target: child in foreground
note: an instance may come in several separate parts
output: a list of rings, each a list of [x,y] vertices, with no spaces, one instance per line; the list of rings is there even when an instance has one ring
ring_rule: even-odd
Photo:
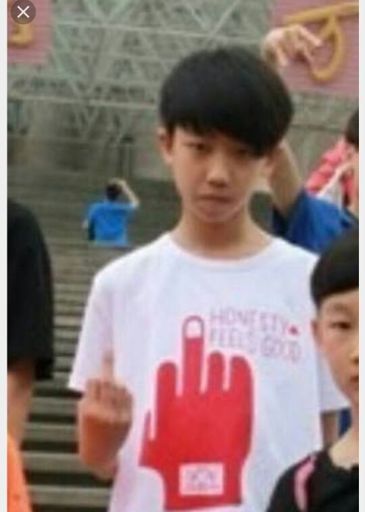
[[[292,103],[282,80],[264,62],[243,48],[220,48],[196,52],[177,64],[166,79],[160,95],[158,136],[162,158],[170,170],[181,199],[181,215],[176,227],[153,242],[112,263],[96,275],[89,298],[70,385],[83,394],[78,405],[79,457],[95,474],[114,479],[109,512],[203,511],[208,512],[262,512],[266,507],[274,484],[281,471],[310,451],[321,448],[323,436],[321,419],[331,420],[343,402],[328,373],[323,369],[310,330],[312,311],[308,281],[316,256],[271,236],[256,225],[250,215],[250,202],[258,181],[271,173],[280,143],[286,133],[293,114]]]
[[[359,476],[358,472],[359,458],[359,255],[358,230],[351,230],[335,242],[321,257],[314,270],[311,283],[312,295],[317,308],[317,316],[313,326],[315,337],[328,362],[337,385],[347,397],[351,406],[352,426],[336,443],[322,451],[314,453],[286,471],[279,481],[275,489],[268,512],[359,512]]]

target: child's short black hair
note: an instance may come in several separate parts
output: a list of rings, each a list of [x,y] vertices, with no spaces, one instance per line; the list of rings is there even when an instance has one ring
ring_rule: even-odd
[[[345,131],[345,138],[348,143],[351,144],[356,147],[357,151],[359,148],[359,109],[357,109],[351,116],[349,120],[348,121]]]
[[[121,189],[119,184],[114,180],[110,180],[107,184],[105,188],[105,194],[108,199],[112,201],[116,200],[121,194]]]
[[[353,290],[358,289],[359,285],[359,246],[358,229],[355,228],[348,231],[333,243],[321,256],[314,269],[311,279],[311,291],[313,300],[318,308],[326,298],[332,295]]]
[[[280,77],[259,58],[244,48],[236,47],[222,47],[215,49],[204,50],[191,54],[178,63],[166,79],[161,90],[159,107],[160,121],[170,134],[177,127],[188,129],[200,134],[218,132],[242,142],[257,156],[261,156],[273,149],[286,133],[293,115],[293,106],[287,89]]]

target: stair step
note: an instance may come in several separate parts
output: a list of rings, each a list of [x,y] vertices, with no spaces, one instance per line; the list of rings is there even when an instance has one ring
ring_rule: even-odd
[[[58,370],[69,371],[71,370],[73,364],[74,358],[74,356],[60,356],[56,355],[55,362],[55,366]]]
[[[63,309],[67,309],[67,308],[71,309],[75,308],[75,310],[79,309],[84,307],[84,304],[87,297],[87,293],[80,295],[78,295],[66,292],[59,292],[55,294],[55,308],[57,313],[58,308]]]
[[[23,457],[25,469],[28,471],[32,471],[50,473],[70,473],[75,474],[88,473],[87,469],[81,465],[77,454],[51,453],[38,453],[23,451]]]
[[[58,508],[67,507],[71,510],[80,512],[81,508],[87,508],[90,512],[96,510],[100,509],[105,512],[109,498],[110,491],[102,488],[95,489],[95,488],[55,486],[47,485],[32,485],[30,488],[31,498],[33,503],[38,506],[50,506],[54,512],[58,512]]]
[[[35,393],[36,391],[36,396],[41,397],[55,397],[53,396],[68,398],[74,398],[75,396],[74,392],[68,388],[69,371],[67,371],[67,380],[63,381],[59,380],[46,381],[36,384]]]
[[[76,429],[74,425],[45,424],[36,422],[32,422],[27,425],[25,437],[27,441],[32,441],[53,442],[61,442],[76,443]],[[32,461],[36,460],[33,457]]]
[[[55,345],[55,351],[57,355],[58,356],[62,357],[63,356],[71,356],[73,357],[76,351],[77,346],[77,342],[71,341],[65,340],[67,341],[58,341]]]
[[[88,289],[88,288],[85,284],[81,283],[65,282],[56,282],[55,286],[55,290],[56,294],[59,292],[69,292],[81,295],[81,294],[85,293]]]
[[[72,398],[60,398],[38,397],[37,396],[32,400],[31,409],[31,416],[41,416],[47,418],[51,422],[51,418],[55,417],[57,418],[74,419],[76,412],[76,399]]]
[[[71,340],[76,342],[78,338],[79,331],[74,329],[65,329],[61,327],[57,327],[55,330],[55,336],[56,340]]]
[[[80,317],[65,315],[56,314],[55,317],[55,322],[56,326],[59,326],[64,328],[68,327],[72,327],[78,330],[80,329],[82,320],[81,321]]]
[[[74,303],[70,302],[57,300],[55,306],[55,315],[66,316],[64,315],[71,316],[77,316],[80,320],[84,310],[84,305],[79,303],[75,301]]]

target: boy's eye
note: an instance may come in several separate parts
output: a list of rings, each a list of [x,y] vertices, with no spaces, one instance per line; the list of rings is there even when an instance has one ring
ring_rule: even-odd
[[[351,323],[348,321],[342,320],[338,320],[330,323],[330,327],[337,330],[349,330],[351,327]]]
[[[202,142],[190,142],[186,145],[191,148],[198,152],[204,152],[208,150],[208,146],[206,143]]]

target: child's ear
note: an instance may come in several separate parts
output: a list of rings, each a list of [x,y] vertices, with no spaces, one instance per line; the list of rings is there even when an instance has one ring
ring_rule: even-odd
[[[322,347],[321,339],[320,328],[318,319],[313,319],[311,323],[311,328],[313,337],[318,348],[321,349]]]
[[[160,153],[166,165],[170,168],[172,158],[173,134],[169,133],[166,128],[161,126],[157,130],[157,140]]]

